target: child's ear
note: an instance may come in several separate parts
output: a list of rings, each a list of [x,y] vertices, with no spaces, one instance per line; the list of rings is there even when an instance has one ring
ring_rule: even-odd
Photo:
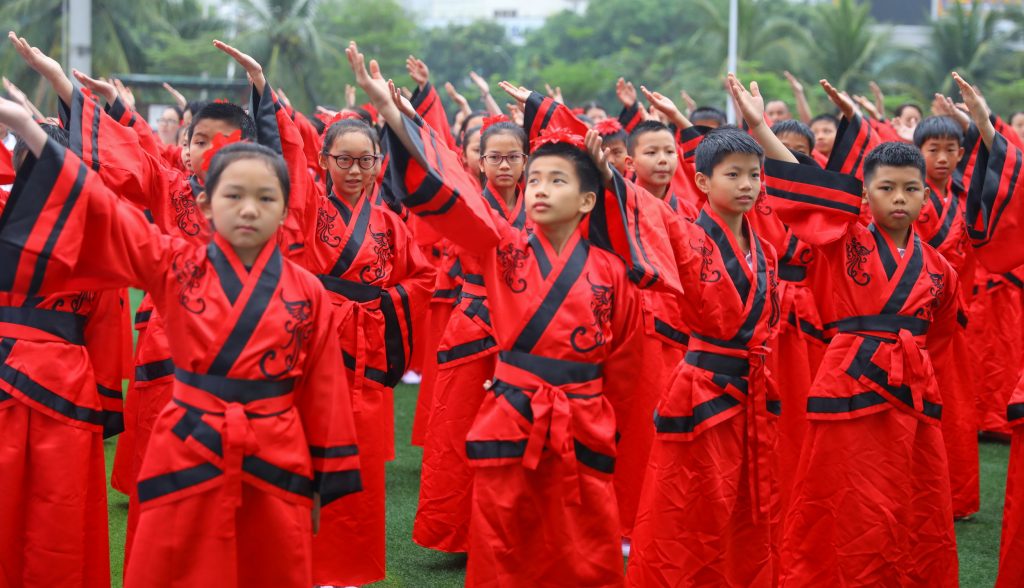
[[[594,208],[596,204],[596,200],[597,196],[595,192],[591,191],[582,193],[582,201],[580,207],[580,213],[585,215],[591,212]]]
[[[627,170],[631,171],[635,171],[633,157],[627,154],[624,159],[624,163]]]
[[[710,177],[700,172],[695,173],[695,181],[697,186],[704,194],[708,194],[710,191]]]
[[[212,221],[212,208],[209,196],[207,192],[203,191],[195,199],[198,206],[201,212],[207,220]]]
[[[328,166],[327,156],[322,153],[318,153],[318,162],[321,169],[327,170]]]

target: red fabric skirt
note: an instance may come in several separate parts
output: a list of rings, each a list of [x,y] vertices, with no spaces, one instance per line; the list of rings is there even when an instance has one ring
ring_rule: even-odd
[[[466,443],[467,435],[478,413],[486,392],[483,385],[494,375],[496,356],[492,354],[449,368],[439,370],[423,456],[419,500],[413,531],[413,540],[423,547],[450,552],[463,552],[467,551],[473,480],[473,472],[466,455]]]
[[[31,409],[16,400],[8,400],[0,409],[0,558],[0,585],[10,588],[60,586],[93,588],[110,586],[107,504],[102,434],[70,426]]]
[[[226,588],[309,588],[313,583],[310,573],[312,532],[310,506],[286,501],[243,482],[241,506],[237,509],[226,507],[220,498],[222,486],[175,501],[145,509],[141,512],[131,560],[126,567],[125,588],[192,588],[214,586]]]
[[[684,350],[669,345],[655,337],[646,334],[643,339],[643,363],[636,371],[637,381],[626,406],[614,405],[620,438],[617,450],[614,477],[614,485],[619,507],[622,536],[628,537],[632,534],[651,447],[655,437],[654,414],[662,392],[668,387],[668,381],[678,363],[682,361]]]
[[[433,398],[438,374],[437,352],[440,340],[444,332],[453,308],[451,300],[440,303],[431,302],[428,313],[426,335],[424,339],[421,381],[419,387],[412,429],[411,444],[417,446],[424,446],[431,410],[434,402]]]
[[[773,522],[766,517],[754,521],[746,457],[746,438],[745,415],[739,415],[708,429],[691,441],[667,441],[657,437],[653,445],[633,536],[627,576],[628,585],[634,587],[717,586],[770,587],[774,581],[771,531]],[[776,498],[771,512],[778,513]]]
[[[941,587],[958,585],[958,566],[947,465],[941,427],[893,408],[852,420],[810,421],[783,533],[780,586],[918,586]]]
[[[999,572],[995,588],[1017,588],[1024,585],[1024,473],[1024,426],[1018,426],[1013,429],[1007,478],[1000,547]]]
[[[466,587],[507,587],[562,588],[570,586],[583,586],[597,588],[622,586],[623,561],[621,554],[618,516],[611,478],[579,465],[580,504],[567,503],[560,490],[564,487],[562,465],[557,455],[546,455],[534,471],[519,464],[475,468]]]
[[[951,352],[953,356],[933,363],[942,398],[942,416],[941,423],[949,470],[953,511],[954,517],[965,517],[978,512],[980,505],[980,490],[977,415],[976,411],[974,385],[978,381],[974,376],[972,362],[961,360],[970,356],[965,330],[958,328],[953,338]]]

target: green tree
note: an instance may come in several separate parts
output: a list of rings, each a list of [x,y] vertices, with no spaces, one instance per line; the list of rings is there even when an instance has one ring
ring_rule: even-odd
[[[839,0],[834,3],[826,3],[815,7],[810,16],[809,26],[814,43],[808,45],[808,56],[814,57],[796,62],[804,65],[797,70],[810,79],[828,78],[835,86],[846,89],[854,84],[865,84],[871,79],[877,59],[887,50],[882,32],[877,29],[871,16],[869,3],[859,3],[854,0]]]

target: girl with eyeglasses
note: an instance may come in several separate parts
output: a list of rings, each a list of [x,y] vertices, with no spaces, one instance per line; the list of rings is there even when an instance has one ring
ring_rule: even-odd
[[[342,319],[340,334],[343,361],[352,393],[364,491],[341,499],[331,513],[324,512],[319,534],[314,538],[313,578],[316,585],[365,585],[385,579],[385,462],[394,458],[394,418],[392,390],[406,370],[413,348],[413,319],[425,313],[434,282],[434,271],[421,252],[405,222],[380,200],[378,178],[383,159],[376,130],[356,118],[343,118],[330,124],[324,133],[318,159],[327,179],[326,188],[307,177],[310,186],[303,202],[296,203],[295,233],[288,238],[291,257],[319,277]],[[282,141],[292,141],[297,130],[289,128]],[[305,161],[293,167],[305,171]]]
[[[421,546],[448,552],[463,552],[467,550],[473,475],[466,453],[466,438],[486,394],[485,385],[494,373],[498,349],[491,323],[481,259],[457,249],[463,280],[456,308],[451,314],[437,350],[438,369],[431,410],[426,432],[418,509],[414,523],[413,540]],[[527,157],[527,135],[521,127],[501,117],[492,117],[484,120],[479,142],[479,160],[476,168],[483,180],[484,188],[480,193],[489,206],[518,228],[523,228],[527,222],[521,188],[521,181]]]

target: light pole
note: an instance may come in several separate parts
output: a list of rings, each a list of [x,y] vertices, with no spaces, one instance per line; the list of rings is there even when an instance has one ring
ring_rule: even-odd
[[[729,13],[728,51],[727,66],[727,70],[731,73],[736,73],[737,65],[738,31],[738,0],[730,0]],[[728,123],[736,124],[736,114],[733,101],[731,97],[727,97],[726,108]]]
[[[65,58],[67,71],[76,69],[88,75],[92,75],[91,66],[91,0],[70,0],[65,3]]]

